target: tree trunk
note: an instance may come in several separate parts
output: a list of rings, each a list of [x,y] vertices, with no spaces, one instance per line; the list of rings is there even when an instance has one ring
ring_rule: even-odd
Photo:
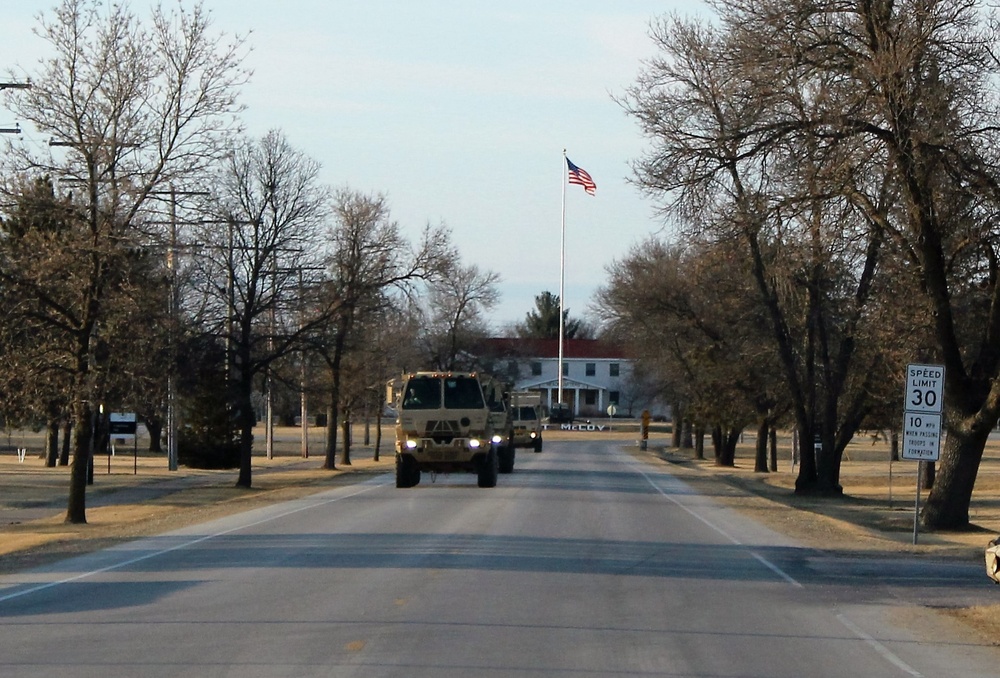
[[[768,466],[768,433],[770,428],[767,420],[763,419],[758,426],[755,454],[755,466],[754,471],[758,473],[766,473],[769,471]]]
[[[772,426],[769,433],[770,455],[770,472],[778,472],[777,453],[777,430]]]
[[[693,431],[694,425],[689,419],[685,419],[682,426],[682,432],[681,447],[685,449],[691,449],[693,446]]]
[[[808,421],[798,421],[798,448],[799,470],[795,484],[795,494],[801,494],[817,493],[818,481],[814,436],[818,433]]]
[[[59,460],[59,466],[68,466],[69,464],[73,428],[71,419],[67,418],[63,423],[62,428],[62,443]]]
[[[934,462],[926,462],[920,465],[921,472],[920,485],[922,489],[929,490],[933,488],[936,471],[936,467]]]
[[[325,459],[323,468],[329,470],[337,470],[336,458],[338,432],[337,409],[333,402],[331,393],[331,403],[327,407],[326,440]]]
[[[351,440],[351,424],[349,412],[345,411],[342,422],[342,453],[341,464],[344,466],[350,466],[351,464],[350,454]]]
[[[671,444],[674,449],[679,449],[681,446],[682,419],[681,420],[682,410],[681,405],[678,401],[673,404],[672,415],[672,430],[671,435],[672,439]]]
[[[380,448],[382,437],[382,418],[381,413],[376,417],[376,427],[373,460],[377,462],[380,461]]]
[[[248,416],[240,415],[240,437],[239,441],[240,449],[240,468],[236,487],[246,488],[248,489],[252,487],[252,458],[253,436],[253,421],[254,417],[252,413]]]
[[[323,468],[330,470],[336,469],[337,438],[337,430],[340,405],[341,379],[341,363],[344,350],[344,342],[343,338],[345,331],[342,327],[337,336],[334,347],[334,352],[330,366],[331,385],[329,394],[327,430],[327,443],[326,456]]]
[[[252,382],[250,376],[245,376],[239,380],[238,387],[240,392],[236,396],[237,419],[239,430],[240,464],[239,474],[236,487],[248,489],[252,487],[252,466],[253,428],[256,422],[256,416],[253,409],[252,396]],[[249,357],[248,357],[243,364],[249,364]]]
[[[366,446],[370,445],[371,414],[371,409],[368,402],[370,399],[366,394],[365,398],[364,413],[364,430],[363,445]]]
[[[51,468],[57,465],[59,454],[59,434],[60,422],[56,419],[49,419],[46,427],[45,450],[46,466]]]
[[[734,467],[736,449],[741,433],[739,429],[731,429],[727,432],[723,429],[719,427],[718,431],[720,443],[717,450],[716,459],[716,465],[726,467]]]
[[[695,458],[701,460],[705,460],[705,432],[704,428],[700,426],[695,427],[694,434],[694,442]]]
[[[152,453],[162,453],[162,448],[161,441],[163,429],[163,422],[157,417],[152,417],[144,421],[149,434],[150,441],[148,451]]]
[[[87,402],[78,399],[71,407],[72,417],[75,422],[73,429],[73,451],[67,512],[65,522],[73,524],[86,524],[86,489],[92,460],[93,436],[93,425],[90,406]]]
[[[969,509],[973,489],[990,427],[984,426],[979,428],[963,423],[949,427],[946,440],[946,449],[939,462],[934,485],[923,508],[921,521],[923,526],[929,529],[961,530],[969,527]]]

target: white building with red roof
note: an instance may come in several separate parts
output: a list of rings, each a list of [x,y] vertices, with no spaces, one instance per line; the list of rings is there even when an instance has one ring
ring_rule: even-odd
[[[608,406],[615,404],[620,414],[628,414],[633,406],[643,404],[634,402],[636,391],[632,379],[633,362],[619,346],[609,342],[587,339],[565,339],[563,354],[563,401],[570,405],[575,416],[607,417]],[[494,369],[501,368],[513,381],[513,390],[542,392],[542,403],[550,407],[558,401],[558,339],[495,338],[486,340],[483,348],[494,364]]]

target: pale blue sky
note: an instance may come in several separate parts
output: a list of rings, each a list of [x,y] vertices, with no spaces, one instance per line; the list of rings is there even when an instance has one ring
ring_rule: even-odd
[[[566,304],[574,316],[589,315],[593,293],[605,281],[605,267],[663,225],[654,217],[653,208],[628,181],[629,163],[645,148],[637,127],[611,98],[629,86],[654,48],[647,34],[650,18],[674,11],[690,13],[704,10],[700,0],[363,0],[286,0],[266,3],[253,0],[206,0],[218,31],[249,34],[251,82],[243,91],[247,130],[257,137],[273,127],[282,129],[292,143],[322,163],[325,183],[386,194],[395,220],[415,239],[426,222],[448,224],[464,261],[501,274],[502,300],[491,319],[495,327],[521,320],[543,289],[558,293],[561,192],[565,174],[561,151],[592,175],[599,189],[593,198],[579,186],[567,186]],[[53,6],[53,0],[5,1],[0,21],[0,72],[30,72],[47,47],[30,32],[37,14]],[[0,108],[0,125],[16,121]],[[145,7],[145,0],[132,0],[133,8]]]

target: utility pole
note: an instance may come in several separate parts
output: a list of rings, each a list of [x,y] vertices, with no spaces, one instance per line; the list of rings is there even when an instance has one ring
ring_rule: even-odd
[[[304,350],[301,352],[300,369],[300,418],[301,422],[300,435],[300,453],[303,458],[309,458],[308,421],[309,414],[308,405],[308,352]],[[323,270],[323,267],[306,266],[298,266],[298,304],[299,326],[300,331],[305,325],[304,283],[303,274],[305,270],[316,271]]]
[[[177,210],[177,196],[207,196],[211,194],[206,191],[179,191],[172,186],[168,191],[151,191],[150,195],[169,195],[170,209],[170,230],[166,261],[169,274],[169,299],[168,303],[169,321],[168,335],[169,357],[167,380],[167,448],[168,471],[177,471],[179,467],[179,460],[177,439],[178,427],[176,412],[176,388],[175,365],[176,361],[175,328],[178,307],[177,290]]]
[[[266,446],[266,458],[270,460],[274,457],[274,383],[271,366],[269,362],[265,372],[266,406],[266,420],[265,424]],[[274,336],[276,329],[276,315],[275,300],[277,296],[277,252],[272,252],[270,257],[271,267],[271,289],[272,301],[270,305],[268,339],[267,343],[269,355],[274,353]]]
[[[308,373],[306,364],[307,352],[303,350],[300,355],[300,421],[301,425],[300,434],[300,453],[303,458],[309,458],[309,439],[307,377]],[[298,301],[299,325],[301,329],[304,318],[303,287],[303,271],[301,266],[298,271]]]

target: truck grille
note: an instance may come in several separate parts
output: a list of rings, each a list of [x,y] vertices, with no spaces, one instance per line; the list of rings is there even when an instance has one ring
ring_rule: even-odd
[[[437,443],[446,443],[450,442],[462,432],[458,421],[452,420],[428,420],[426,430],[426,437],[432,438]]]

